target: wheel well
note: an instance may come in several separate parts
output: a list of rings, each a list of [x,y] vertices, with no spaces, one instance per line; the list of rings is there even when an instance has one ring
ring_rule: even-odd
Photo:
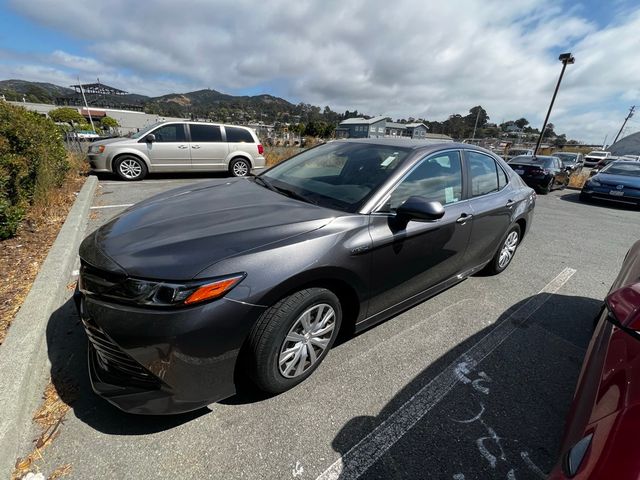
[[[142,158],[138,155],[130,153],[124,152],[126,153],[122,153],[118,154],[112,158],[111,163],[111,170],[114,174],[115,172],[115,165],[119,158],[127,156],[136,158],[142,162],[148,170],[148,166],[144,159]]]
[[[253,163],[252,165],[251,159],[244,155],[235,155],[229,162],[229,168],[233,162],[234,161],[238,159],[242,159],[246,160],[249,164],[250,167],[253,168]]]
[[[520,242],[523,239],[526,231],[526,220],[522,218],[521,218],[516,221],[516,223],[519,225],[521,233],[521,238]]]
[[[334,293],[339,299],[343,312],[343,316],[340,331],[340,336],[351,336],[355,331],[355,324],[360,312],[360,301],[358,295],[351,285],[341,280],[333,279],[318,279],[303,284],[299,284],[294,288],[280,296],[281,299],[303,289],[312,288],[324,288]]]

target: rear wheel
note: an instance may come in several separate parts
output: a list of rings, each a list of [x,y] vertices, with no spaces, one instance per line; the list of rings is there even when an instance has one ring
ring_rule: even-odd
[[[256,386],[265,392],[278,393],[288,390],[310,376],[323,360],[337,337],[341,322],[342,312],[340,303],[335,294],[325,288],[310,288],[295,293],[283,299],[265,311],[253,327],[248,340],[249,374]]]
[[[507,268],[514,256],[521,239],[521,231],[519,225],[515,224],[508,231],[499,249],[492,260],[486,267],[486,271],[491,274],[499,274]]]
[[[237,158],[230,163],[229,170],[232,176],[241,177],[249,175],[251,167],[249,161],[243,158]]]
[[[542,193],[546,194],[551,192],[555,181],[555,177],[552,177],[547,186],[543,189],[542,188]]]
[[[116,174],[123,180],[132,181],[142,180],[146,176],[148,171],[145,162],[134,156],[122,156],[117,159],[114,168]]]

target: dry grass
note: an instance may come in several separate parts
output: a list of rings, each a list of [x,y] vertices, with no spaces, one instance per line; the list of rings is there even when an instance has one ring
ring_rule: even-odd
[[[70,408],[61,398],[53,384],[49,383],[45,390],[42,403],[34,415],[33,420],[37,425],[40,431],[37,438],[34,441],[34,447],[32,452],[26,456],[17,460],[14,471],[12,475],[12,480],[18,480],[25,476],[28,472],[38,472],[47,467],[44,451],[54,440],[59,434],[59,428],[62,424],[65,416]],[[52,480],[58,479],[71,472],[71,467],[69,464],[56,467],[48,478]],[[68,392],[65,392],[65,397],[71,396],[72,399],[77,389],[67,386]]]
[[[589,177],[589,174],[585,172],[580,172],[582,173],[571,175],[569,182],[568,187],[581,189]]]
[[[72,166],[63,187],[50,192],[46,201],[39,201],[30,208],[15,237],[0,242],[0,277],[4,280],[0,285],[0,345],[4,340],[9,326],[27,295],[42,263],[55,239],[76,197],[77,193],[84,183],[84,177],[87,167],[82,157],[78,155],[70,155],[69,160]]]
[[[280,162],[300,152],[300,147],[265,147],[264,155],[266,160],[266,165],[269,167],[275,165]]]

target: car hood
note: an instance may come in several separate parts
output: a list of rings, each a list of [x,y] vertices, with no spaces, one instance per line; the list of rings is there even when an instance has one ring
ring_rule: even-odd
[[[627,175],[617,175],[604,173],[600,173],[591,178],[604,184],[617,186],[618,185],[622,185],[626,187],[640,188],[640,177],[635,177]]]
[[[283,196],[256,184],[251,179],[222,179],[176,189],[159,195],[133,206],[100,228],[84,240],[80,248],[81,259],[99,269],[135,277],[168,280],[187,280],[196,276],[199,272],[220,260],[315,230],[327,224],[341,213]]]

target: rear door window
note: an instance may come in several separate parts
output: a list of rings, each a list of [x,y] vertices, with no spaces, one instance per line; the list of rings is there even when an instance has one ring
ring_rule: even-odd
[[[251,134],[248,130],[242,128],[226,126],[225,128],[226,134],[226,138],[227,142],[234,143],[256,143]]]
[[[219,126],[190,124],[189,126],[191,135],[191,141],[200,143],[215,142],[222,142],[222,138],[221,131]]]
[[[493,158],[487,155],[474,151],[465,151],[468,161],[471,178],[471,193],[473,197],[476,197],[500,190],[500,185],[498,175],[500,169]]]

